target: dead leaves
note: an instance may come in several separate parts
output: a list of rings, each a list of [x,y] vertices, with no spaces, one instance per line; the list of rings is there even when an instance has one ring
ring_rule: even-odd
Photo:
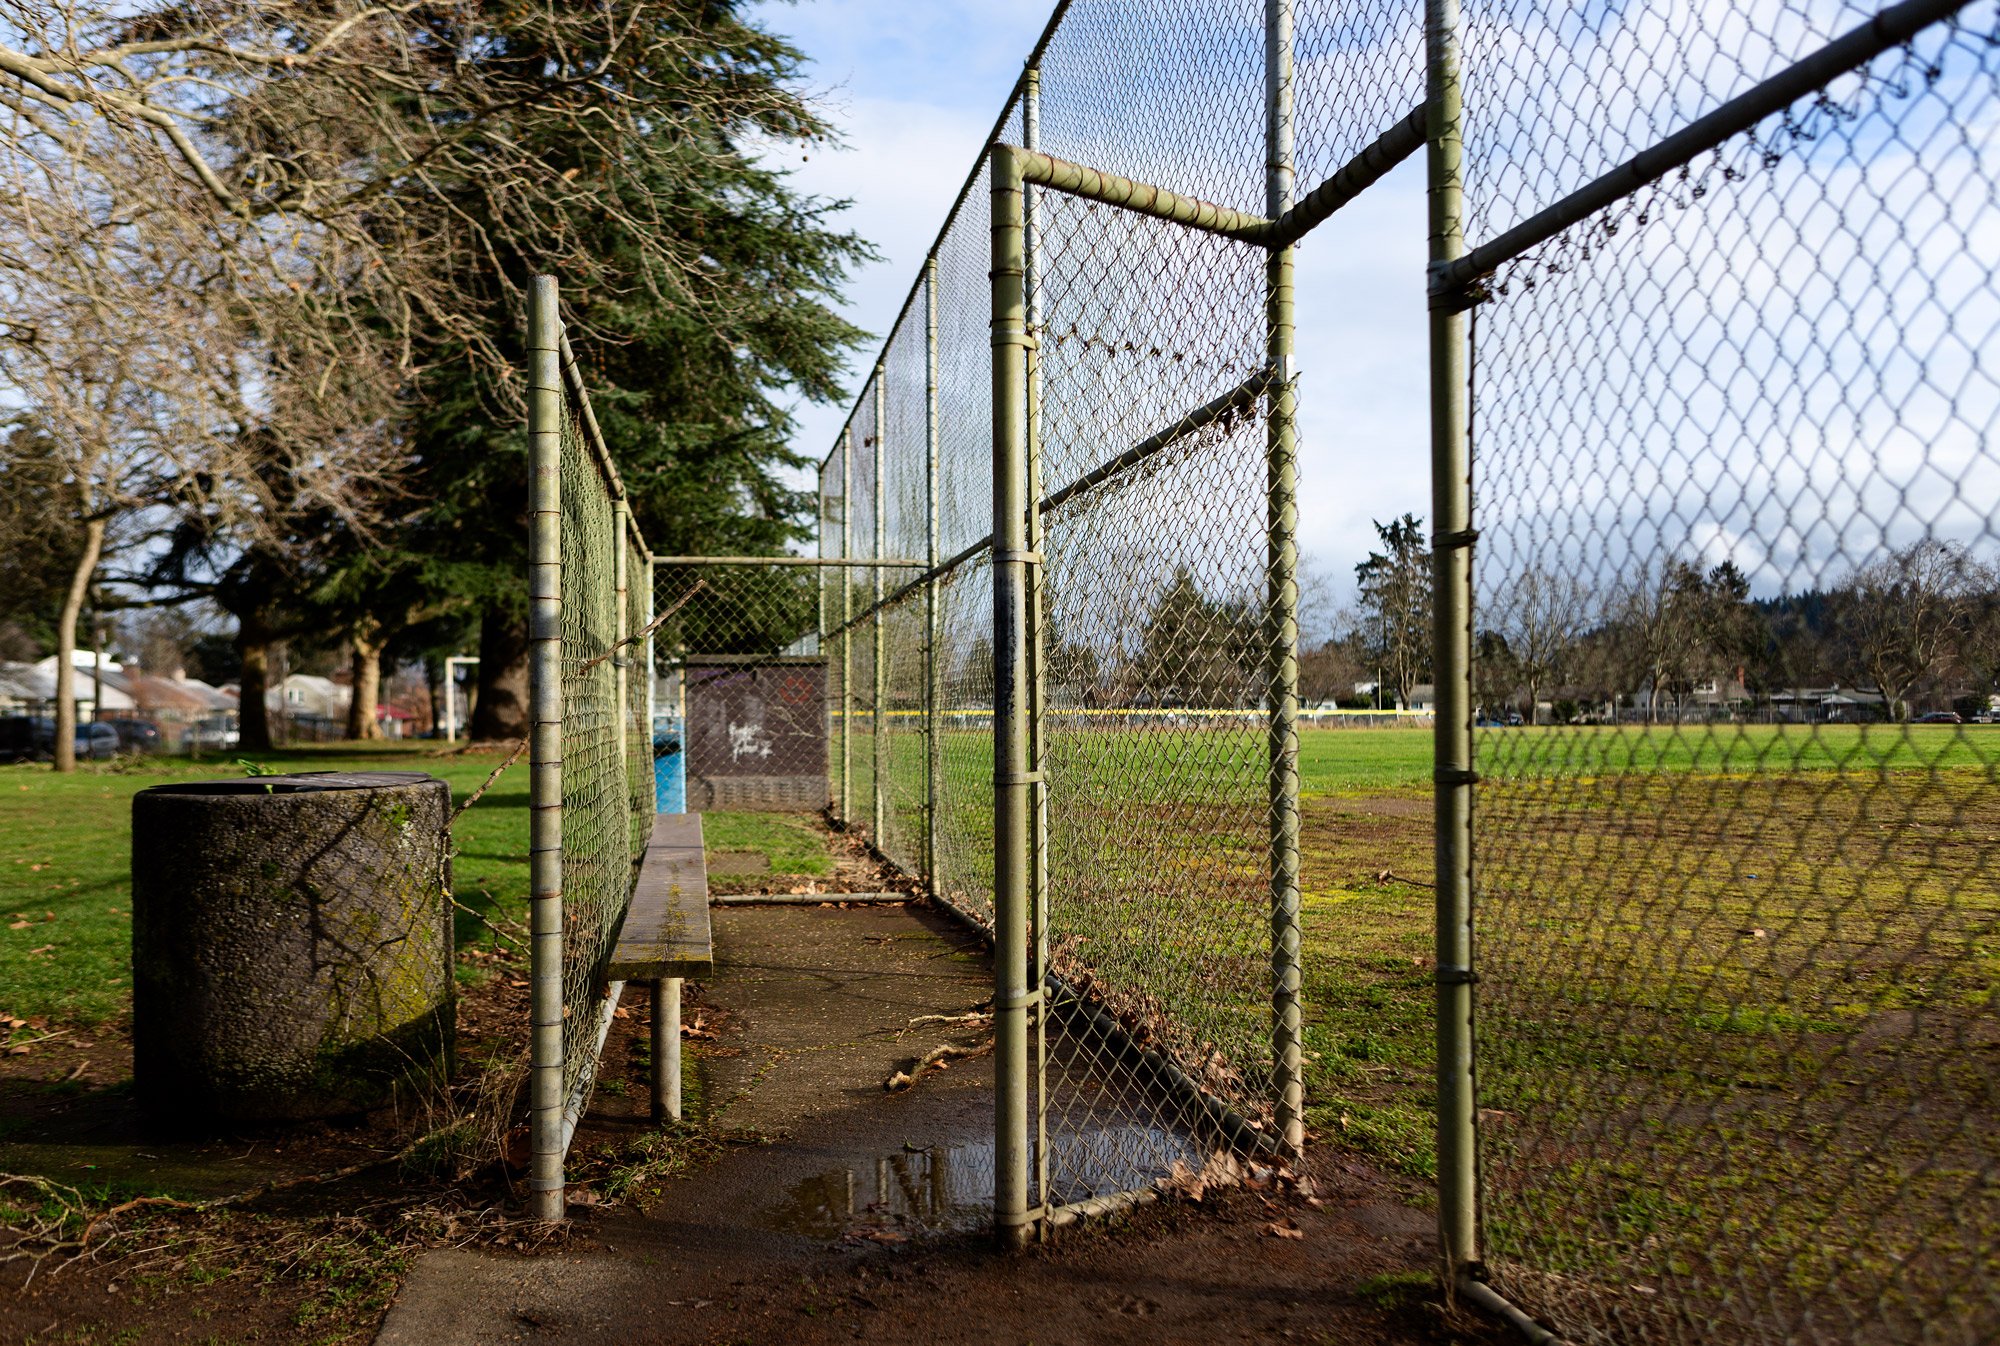
[[[1178,1196],[1191,1202],[1199,1203],[1213,1190],[1235,1186],[1242,1182],[1245,1175],[1242,1164],[1233,1154],[1217,1151],[1210,1154],[1198,1169],[1184,1160],[1175,1160],[1166,1177],[1156,1180],[1155,1188],[1164,1195]]]

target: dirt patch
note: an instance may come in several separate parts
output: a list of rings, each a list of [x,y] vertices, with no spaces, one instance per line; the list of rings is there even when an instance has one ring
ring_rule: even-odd
[[[461,1172],[449,1150],[395,1158],[446,1114],[416,1104],[304,1125],[249,1129],[193,1140],[150,1131],[132,1099],[129,1023],[122,1020],[35,1037],[28,1051],[0,1056],[0,1172],[60,1184],[53,1189],[16,1181],[0,1193],[0,1257],[30,1250],[7,1233],[48,1219],[60,1201],[80,1210],[65,1232],[72,1243],[96,1217],[82,1251],[0,1262],[0,1341],[364,1341],[370,1337],[415,1249],[427,1243],[499,1236],[511,1202],[510,1177],[495,1164]],[[459,1084],[462,1102],[525,1044],[527,979],[513,958],[468,948],[460,958],[470,977],[459,993]]]
[[[434,1254],[429,1275],[484,1311],[479,1321],[443,1324],[392,1315],[380,1346],[545,1340],[572,1343],[874,1342],[883,1344],[1024,1342],[1184,1343],[1297,1341],[1382,1344],[1504,1341],[1490,1325],[1448,1314],[1429,1287],[1434,1247],[1428,1217],[1388,1199],[1379,1176],[1354,1163],[1324,1154],[1315,1167],[1318,1205],[1236,1189],[1190,1204],[1159,1205],[1124,1217],[1055,1231],[1047,1242],[1015,1256],[998,1253],[982,1235],[848,1237],[776,1251],[756,1237],[702,1237],[691,1219],[618,1213],[592,1220],[559,1258],[530,1259],[471,1253]]]
[[[1354,815],[1395,818],[1430,819],[1434,816],[1434,800],[1430,796],[1384,794],[1367,796],[1335,796],[1324,799],[1329,812],[1336,817],[1343,815]]]
[[[751,875],[770,873],[771,861],[764,853],[753,851],[709,851],[707,858],[709,875]]]

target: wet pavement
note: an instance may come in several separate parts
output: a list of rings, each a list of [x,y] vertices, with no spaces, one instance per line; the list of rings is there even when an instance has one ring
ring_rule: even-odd
[[[559,1340],[570,1342],[700,1339],[700,1315],[685,1310],[728,1297],[732,1287],[832,1247],[865,1249],[984,1227],[990,1210],[993,1102],[991,1056],[954,1060],[901,1093],[886,1092],[884,1081],[929,1049],[965,1033],[951,1022],[911,1026],[911,1019],[972,1013],[991,994],[990,965],[976,941],[943,916],[912,908],[737,907],[715,909],[717,970],[703,985],[703,1001],[725,1013],[731,1031],[691,1057],[690,1116],[713,1130],[757,1133],[765,1142],[736,1147],[665,1188],[646,1211],[610,1210],[593,1215],[574,1248],[530,1259],[493,1250],[439,1250],[420,1258],[376,1340],[386,1346]]]

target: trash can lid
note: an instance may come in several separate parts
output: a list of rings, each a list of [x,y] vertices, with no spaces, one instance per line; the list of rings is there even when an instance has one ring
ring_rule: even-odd
[[[411,771],[315,771],[203,781],[182,782],[151,787],[139,793],[216,794],[286,794],[356,789],[381,789],[419,784],[436,779],[427,773]]]

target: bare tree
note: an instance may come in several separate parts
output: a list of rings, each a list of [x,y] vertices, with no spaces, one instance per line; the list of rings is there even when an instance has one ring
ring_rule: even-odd
[[[1907,721],[1909,691],[1940,668],[1969,630],[1984,592],[1992,587],[1992,579],[1960,544],[1927,539],[1894,551],[1857,571],[1835,595],[1836,627],[1848,647],[1850,664],[1878,689],[1895,718]]]
[[[0,379],[31,407],[4,446],[9,475],[61,484],[49,497],[71,513],[57,531],[70,548],[65,558],[69,573],[54,621],[56,651],[54,760],[57,771],[73,770],[77,709],[74,671],[78,622],[107,545],[128,538],[133,511],[161,497],[181,474],[195,475],[195,465],[179,451],[179,422],[169,406],[182,384],[177,370],[160,366],[156,333],[143,319],[161,315],[134,306],[115,267],[93,276],[88,262],[98,250],[82,239],[58,248],[31,283],[13,283],[0,271],[0,301],[10,313],[0,345]],[[15,232],[10,250],[17,255],[33,246],[34,235]],[[0,209],[0,220],[21,219],[24,212]]]
[[[0,154],[108,156],[146,167],[150,207],[197,221],[216,243],[217,279],[265,301],[246,311],[272,350],[270,372],[321,392],[340,370],[375,359],[406,370],[419,332],[462,344],[504,367],[496,335],[461,301],[451,281],[455,262],[487,258],[500,284],[518,288],[527,278],[498,265],[501,256],[530,257],[579,288],[636,275],[653,301],[721,316],[730,294],[696,238],[666,226],[676,200],[655,188],[734,152],[712,132],[720,124],[787,139],[816,139],[822,129],[793,97],[699,58],[722,44],[747,60],[776,60],[778,42],[755,28],[666,0],[579,6],[548,0],[501,6],[478,0],[11,0],[0,15]],[[609,217],[648,255],[638,267],[592,255],[587,239]]]
[[[572,293],[638,299],[722,329],[755,304],[730,284],[697,231],[671,227],[680,202],[672,189],[737,156],[733,133],[812,141],[824,130],[778,82],[741,76],[785,63],[782,44],[721,8],[648,0],[585,7],[544,0],[501,6],[477,0],[4,0],[0,17],[0,339],[14,358],[0,385],[49,427],[67,462],[87,452],[79,510],[109,527],[149,505],[171,504],[198,533],[206,575],[181,573],[181,597],[265,592],[226,579],[247,555],[268,575],[304,570],[287,551],[321,530],[290,521],[329,512],[362,538],[398,502],[396,416],[425,350],[459,351],[489,374],[478,386],[505,398],[519,395],[489,303],[467,301],[462,278],[477,273],[517,299],[531,271],[560,271]],[[273,631],[263,599],[241,633],[247,701]],[[78,566],[59,625],[68,632],[97,558]],[[608,219],[637,254],[608,259],[592,247]],[[246,745],[257,727],[246,703]]]
[[[1505,589],[1497,624],[1511,654],[1517,676],[1526,692],[1529,724],[1537,724],[1540,690],[1561,680],[1593,613],[1587,587],[1572,574],[1553,572],[1531,563]]]
[[[1679,557],[1671,557],[1656,567],[1650,562],[1642,563],[1637,574],[1619,589],[1613,600],[1615,655],[1627,685],[1642,687],[1648,692],[1647,721],[1657,724],[1660,703],[1668,694],[1677,697],[1688,686],[1702,651],[1703,577],[1698,567]]]

